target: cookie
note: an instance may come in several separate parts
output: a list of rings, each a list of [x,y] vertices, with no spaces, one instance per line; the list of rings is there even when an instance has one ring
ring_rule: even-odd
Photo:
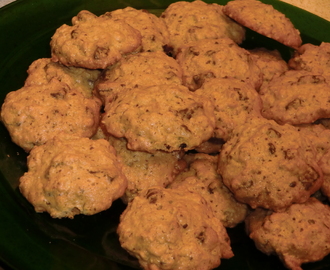
[[[102,118],[102,122],[109,133],[118,138],[125,137],[128,142],[127,147],[131,150],[146,151],[150,153],[160,150],[170,152],[182,150],[185,151],[193,149],[211,137],[214,131],[215,124],[214,107],[212,102],[206,98],[190,91],[184,86],[175,84],[165,85],[164,84],[143,88],[138,88],[125,91],[117,95],[116,99],[105,106],[105,113]]]
[[[302,43],[300,32],[284,14],[277,10],[271,5],[262,2],[257,0],[238,0],[234,1],[229,1],[224,7],[222,12],[243,26],[253,30],[267,37],[275,40],[285,45],[296,49],[299,48]]]
[[[291,69],[300,70],[304,70],[312,72],[316,74],[323,75],[329,82],[330,78],[330,43],[323,42],[319,45],[315,45],[308,43],[302,45],[299,49],[295,51],[295,55],[289,60],[288,64]]]
[[[169,31],[170,37],[170,45],[173,49],[174,56],[176,55],[180,47],[187,43],[207,39],[216,39],[224,37],[230,38],[239,44],[245,39],[245,29],[222,13],[223,6],[215,3],[209,4],[205,2],[197,0],[192,2],[184,1],[180,1],[170,4],[161,15],[160,18],[163,19]]]
[[[125,193],[122,197],[122,200],[126,203],[130,202],[144,190],[154,186],[167,187],[172,182],[177,174],[185,168],[186,164],[182,157],[183,154],[178,151],[170,153],[159,151],[152,154],[146,152],[129,150],[127,147],[127,141],[122,138],[120,139],[110,136],[109,141],[111,145],[115,148],[118,160],[123,164],[123,172],[127,179],[128,184]]]
[[[176,176],[173,182],[168,187],[172,189],[179,189],[188,190],[200,194],[207,202],[213,211],[215,216],[220,220],[225,227],[233,228],[244,220],[249,211],[248,205],[239,202],[235,199],[231,191],[224,185],[221,177],[217,172],[218,155],[196,154],[185,154],[184,159],[187,163],[187,168]]]
[[[103,16],[109,17],[115,20],[122,20],[140,32],[142,39],[141,44],[143,52],[154,51],[164,51],[164,47],[167,47],[169,43],[169,33],[164,21],[155,15],[151,13],[146,10],[139,10],[131,7],[127,7],[123,9],[117,9],[110,12],[106,12]]]
[[[315,198],[311,198],[303,204],[294,204],[282,213],[274,213],[268,212],[262,209],[258,209],[249,216],[246,220],[246,230],[258,249],[268,255],[277,255],[286,268],[294,270],[302,270],[301,265],[305,263],[313,262],[321,260],[330,253],[330,210],[329,206],[323,204]]]
[[[101,212],[111,207],[113,201],[117,199],[123,195],[127,185],[127,181],[121,170],[121,165],[117,160],[114,148],[105,140],[91,140],[86,138],[59,136],[48,141],[43,145],[35,147],[29,154],[27,164],[28,170],[20,179],[19,184],[19,188],[21,192],[34,207],[36,212],[47,212],[54,218],[74,218],[77,214],[92,215]]]
[[[330,103],[328,102],[330,99],[330,85],[323,76],[308,71],[300,70],[289,70],[278,77],[273,79],[264,87],[260,89],[259,93],[263,103],[262,114],[265,118],[274,120],[281,124],[287,123],[295,125],[312,123],[318,119],[330,117]]]
[[[36,145],[41,145],[61,132],[78,136],[79,137],[90,137],[94,135],[98,127],[100,120],[100,110],[101,104],[100,100],[94,97],[89,98],[79,91],[70,88],[67,84],[56,79],[52,79],[48,84],[25,86],[18,90],[14,91],[8,93],[1,108],[1,120],[9,132],[12,141],[28,152]]]
[[[81,68],[67,67],[59,63],[55,63],[49,58],[42,58],[36,60],[29,66],[28,71],[28,76],[25,81],[25,86],[39,85],[44,84],[48,84],[51,80],[55,79],[63,83],[65,83],[72,89],[78,90],[87,97],[92,97],[92,91],[94,87],[94,83],[100,74],[100,70],[92,70]]]
[[[115,20],[105,16],[97,16],[87,11],[81,11],[72,19],[73,25],[71,26],[65,24],[57,28],[50,41],[52,61],[61,63],[67,66],[79,67],[91,69],[103,69],[110,65],[115,64],[124,55],[141,50],[141,36],[140,32],[129,25],[122,20]]]
[[[245,82],[250,84],[253,88],[258,89],[262,82],[261,71],[251,59],[248,51],[238,46],[235,42],[228,38],[224,38],[220,39],[214,39],[202,40],[186,44],[182,47],[177,55],[177,60],[183,71],[183,82],[189,89],[193,91],[201,87],[205,80],[209,78],[221,78],[230,77],[245,81]]]
[[[201,88],[200,88],[195,92],[206,97],[213,101],[215,108],[216,125],[213,137],[227,141],[233,136],[233,130],[237,127],[248,122],[252,118],[257,117],[261,117],[261,111],[262,105],[260,97],[253,87],[246,83],[240,80],[232,78],[213,78],[205,81]]]
[[[105,102],[111,101],[116,95],[118,93],[127,89],[138,88],[156,85],[167,84],[182,84],[182,70],[178,63],[173,58],[168,56],[163,52],[157,51],[155,52],[143,52],[135,54],[132,54],[122,58],[118,63],[105,69],[100,77],[97,81],[95,87],[95,93]]]
[[[282,211],[293,203],[303,203],[315,192],[320,189],[323,182],[323,173],[316,160],[317,155],[313,143],[304,134],[300,133],[296,127],[289,125],[279,125],[275,121],[257,118],[253,122],[243,125],[236,130],[236,136],[225,143],[220,153],[218,168],[218,173],[222,176],[224,184],[234,193],[236,199],[241,202],[249,204],[253,209],[260,207],[276,211]]]
[[[140,265],[144,269],[179,269],[186,270],[197,269],[206,270],[213,269],[220,265],[222,258],[231,258],[233,255],[230,245],[230,240],[224,227],[220,221],[216,218],[204,199],[198,194],[187,191],[180,190],[166,189],[158,187],[154,187],[144,191],[141,195],[136,197],[127,207],[121,216],[117,231],[120,243],[122,247],[139,260]]]
[[[275,49],[276,50],[269,50],[265,48],[256,48],[254,49],[250,49],[249,51],[252,59],[256,64],[259,68],[262,74],[262,86],[267,83],[274,78],[279,76],[283,73],[287,71],[289,68],[287,63],[282,57],[279,51]]]

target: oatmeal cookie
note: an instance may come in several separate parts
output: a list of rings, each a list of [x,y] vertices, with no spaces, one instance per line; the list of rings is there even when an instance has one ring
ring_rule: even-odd
[[[233,134],[233,130],[237,127],[247,122],[256,117],[261,117],[261,111],[262,105],[261,100],[257,92],[248,84],[240,80],[232,78],[213,78],[205,81],[201,88],[200,88],[195,92],[206,97],[213,101],[215,108],[216,125],[213,137],[227,141]]]
[[[132,150],[146,151],[152,153],[158,150],[169,152],[181,150],[189,150],[194,148],[210,138],[214,131],[215,124],[214,107],[212,102],[206,98],[190,91],[185,86],[174,84],[168,85],[159,85],[143,88],[138,88],[122,92],[113,102],[108,103],[105,107],[105,113],[102,118],[102,122],[109,133],[118,138],[125,137],[128,141],[127,147]]]
[[[302,45],[299,49],[295,51],[295,55],[290,59],[288,63],[291,68],[297,70],[304,70],[312,72],[316,74],[323,75],[329,82],[330,78],[330,43],[323,42],[319,45],[315,45],[307,43]]]
[[[164,52],[157,51],[155,52],[145,52],[134,54],[132,54],[122,58],[117,64],[111,66],[104,70],[102,74],[96,83],[95,90],[96,94],[105,102],[105,100],[110,101],[113,99],[116,94],[127,89],[137,88],[163,84],[182,84],[182,78],[183,74],[181,68],[175,59],[166,55]]]
[[[273,213],[262,209],[258,209],[249,215],[246,221],[246,229],[250,238],[254,241],[257,248],[264,253],[268,255],[277,255],[284,264],[286,268],[294,270],[302,270],[301,265],[304,263],[313,262],[321,260],[330,253],[330,207],[323,204],[315,198],[310,198],[305,203],[292,205],[282,213]]]
[[[193,2],[184,1],[180,1],[170,4],[161,15],[160,18],[163,19],[167,26],[170,36],[170,44],[173,49],[175,56],[182,45],[195,41],[207,39],[216,39],[224,37],[230,38],[239,44],[245,39],[245,29],[223,14],[222,10],[223,6],[215,3],[209,4],[198,0]]]
[[[222,223],[216,218],[204,199],[199,194],[190,192],[186,190],[180,190],[166,189],[159,187],[154,187],[144,191],[131,202],[121,216],[117,231],[119,235],[119,239],[121,246],[138,259],[141,266],[145,269],[156,269],[160,270],[171,269],[191,270],[192,269],[207,270],[216,268],[220,263],[221,258],[231,258],[233,255],[230,245],[230,240]]]
[[[221,39],[216,39],[202,40],[189,43],[183,46],[177,56],[177,60],[183,70],[183,83],[193,91],[201,87],[206,78],[217,78],[232,77],[250,83],[252,87],[258,89],[262,82],[261,71],[252,60],[248,51],[240,47],[234,42],[228,38],[223,38]]]
[[[324,177],[324,181],[321,187],[321,193],[328,198],[329,201],[330,199],[330,149],[328,149],[324,155],[320,158],[319,163],[318,163],[323,173]]]
[[[114,148],[105,140],[91,140],[87,138],[72,137],[66,136],[57,136],[47,142],[43,145],[33,148],[28,157],[28,171],[20,178],[19,187],[21,192],[34,207],[36,212],[47,212],[54,218],[62,218],[66,217],[71,218],[79,214],[92,215],[105,210],[111,207],[113,201],[117,199],[123,195],[127,185],[127,181],[122,171],[121,165],[117,160]]]
[[[1,109],[1,119],[10,134],[12,141],[28,152],[36,145],[43,144],[60,132],[71,134],[81,137],[89,137],[93,136],[97,129],[100,121],[100,113],[101,101],[94,97],[88,98],[79,91],[69,88],[68,84],[61,82],[56,79],[52,79],[48,84],[25,86],[18,90],[10,92],[7,95]]]
[[[269,50],[265,48],[257,48],[249,50],[249,51],[253,60],[260,69],[262,74],[262,81],[263,79],[262,85],[266,84],[267,83],[273,78],[277,77],[288,70],[289,68],[287,63],[282,57],[279,51],[277,50]]]
[[[67,66],[71,66],[92,69],[103,69],[117,62],[122,56],[135,51],[140,51],[141,47],[141,33],[122,20],[115,20],[105,16],[97,16],[87,11],[81,11],[72,20],[73,25],[71,26],[65,24],[57,28],[50,41],[52,61],[59,62]]]
[[[181,159],[183,154],[178,151],[170,153],[158,151],[152,154],[146,152],[129,150],[127,147],[127,141],[123,138],[120,139],[110,136],[109,141],[116,151],[118,159],[123,165],[123,170],[128,182],[128,186],[122,199],[126,204],[132,200],[144,190],[152,186],[158,186],[165,187],[172,182],[177,174],[185,168],[185,161]]]
[[[166,25],[164,21],[155,15],[151,13],[146,10],[139,10],[131,7],[127,7],[123,9],[118,9],[110,12],[106,12],[102,17],[105,16],[115,20],[122,20],[137,30],[141,33],[142,41],[142,51],[146,52],[149,51],[164,51],[164,47],[168,46],[169,42],[169,33]]]
[[[71,89],[75,89],[81,92],[87,97],[92,97],[92,91],[94,87],[94,83],[100,74],[100,70],[91,70],[82,68],[68,67],[61,64],[53,62],[50,58],[42,58],[36,60],[29,66],[28,71],[28,76],[25,81],[25,86],[48,84],[51,80],[55,79],[63,83],[66,83]]]
[[[295,125],[312,123],[318,119],[330,117],[330,103],[328,102],[330,99],[330,85],[323,76],[308,71],[300,70],[290,70],[277,77],[270,81],[266,86],[261,88],[259,93],[263,103],[262,114],[265,118],[274,120],[281,124],[287,123]]]
[[[265,36],[275,40],[285,45],[296,49],[299,48],[302,43],[300,32],[284,14],[277,10],[271,5],[263,3],[257,0],[239,0],[235,1],[229,1],[224,7],[222,12],[240,24],[257,32]]]
[[[235,130],[236,135],[225,143],[220,154],[218,169],[218,173],[222,175],[224,184],[233,192],[237,200],[248,204],[253,208],[261,207],[277,211],[282,211],[293,203],[303,203],[315,192],[320,189],[323,182],[323,174],[317,163],[316,157],[317,155],[314,146],[308,137],[298,131],[296,127],[289,125],[280,125],[273,121],[260,118],[256,118],[253,122],[243,125]]]
[[[187,168],[179,174],[169,186],[172,189],[179,189],[188,190],[200,194],[207,202],[213,211],[215,216],[222,222],[225,227],[232,228],[243,221],[248,213],[249,209],[247,205],[239,202],[236,200],[230,190],[224,185],[221,177],[217,172],[217,168],[218,156],[214,155],[200,154],[185,154],[184,159],[187,163]]]

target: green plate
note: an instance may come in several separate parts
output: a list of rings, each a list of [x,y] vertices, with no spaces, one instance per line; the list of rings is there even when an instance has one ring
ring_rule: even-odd
[[[137,269],[138,265],[135,259],[131,257],[120,247],[116,233],[119,215],[125,206],[117,200],[109,210],[93,216],[78,216],[73,220],[63,219],[59,220],[50,218],[47,214],[36,214],[31,206],[20,194],[17,187],[19,177],[26,171],[26,154],[20,148],[13,144],[4,126],[0,123],[0,258],[6,269],[43,270],[88,269],[111,270]],[[147,9],[158,14],[172,2],[171,0],[59,0],[18,0],[0,10],[0,103],[2,103],[7,93],[21,88],[27,75],[26,71],[28,67],[34,60],[44,57],[50,57],[49,41],[56,28],[65,23],[69,24],[71,18],[81,10],[86,9],[98,15],[111,10],[130,6],[140,9]],[[228,260],[223,260],[220,269],[249,269],[272,270],[285,269],[275,256],[267,256],[256,250],[253,243],[245,236],[242,224],[236,228],[228,230],[230,236],[235,257]],[[263,0],[287,15],[301,32],[304,43],[318,44],[322,41],[330,42],[330,23],[309,13],[276,0]],[[256,44],[271,48],[278,48],[286,59],[290,56],[291,52],[288,48],[250,31],[244,46],[252,47]],[[303,265],[305,269],[330,269],[330,255],[320,262]],[[225,4],[228,0],[217,0],[218,4]]]

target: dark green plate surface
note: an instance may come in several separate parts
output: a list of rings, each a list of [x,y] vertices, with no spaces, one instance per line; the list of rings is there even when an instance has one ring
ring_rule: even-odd
[[[47,214],[36,214],[30,204],[22,197],[17,188],[18,179],[26,169],[26,154],[18,147],[12,143],[6,129],[0,123],[0,258],[8,269],[37,270],[94,269],[99,270],[134,269],[138,268],[137,262],[121,249],[115,232],[119,215],[124,208],[119,200],[109,210],[94,216],[78,216],[73,220],[63,219],[59,220],[50,218]],[[65,23],[69,24],[71,18],[81,10],[86,9],[98,15],[110,10],[131,6],[140,9],[148,9],[158,14],[173,1],[166,0],[26,0],[19,0],[0,9],[0,103],[2,104],[6,94],[11,91],[21,88],[27,75],[26,71],[31,62],[39,58],[50,57],[49,41],[56,28]],[[234,229],[229,230],[235,257],[229,260],[223,260],[220,269],[275,270],[284,268],[276,257],[263,255],[254,248],[254,244],[245,236],[242,225]],[[287,15],[301,32],[303,41],[318,44],[322,41],[330,42],[330,23],[311,14],[275,0],[263,0]],[[244,46],[251,47],[257,44],[271,48],[279,48],[284,57],[288,58],[291,52],[287,48],[260,36],[250,31]],[[322,261],[304,265],[304,269],[330,269],[330,255]],[[217,0],[218,4],[225,4],[228,0]]]

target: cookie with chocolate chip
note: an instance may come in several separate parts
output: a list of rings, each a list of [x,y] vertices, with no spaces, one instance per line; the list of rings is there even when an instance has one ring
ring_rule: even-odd
[[[34,207],[36,212],[47,212],[54,218],[74,218],[77,214],[92,215],[101,212],[111,207],[113,201],[119,198],[124,194],[127,184],[126,178],[122,172],[121,164],[117,160],[114,148],[105,140],[94,140],[58,134],[59,135],[48,141],[43,145],[35,147],[29,154],[27,163],[28,171],[20,178],[19,187],[21,192]]]
[[[141,50],[141,36],[140,32],[122,20],[118,20],[112,19],[106,16],[97,16],[88,11],[80,11],[72,20],[72,26],[65,24],[56,29],[56,30],[50,41],[52,61],[59,62],[67,66],[79,67],[91,69],[103,69],[117,62],[124,55]]]
[[[220,154],[218,166],[218,173],[222,175],[224,183],[234,194],[236,199],[241,202],[249,204],[253,208],[260,207],[276,211],[282,211],[293,203],[303,203],[315,192],[320,189],[323,182],[323,174],[321,169],[317,163],[317,154],[314,146],[308,137],[300,133],[296,127],[289,125],[279,125],[275,121],[259,118],[251,123],[243,125],[236,130],[236,135],[225,143]]]
[[[170,4],[160,16],[164,21],[169,31],[170,37],[170,44],[173,49],[175,55],[184,44],[199,40],[210,39],[216,39],[224,37],[230,38],[239,44],[245,39],[245,29],[241,26],[222,13],[223,6],[215,3],[210,4],[198,0],[193,2],[184,1],[180,1]]]
[[[159,150],[170,152],[181,150],[187,151],[193,149],[211,137],[214,131],[215,123],[214,106],[212,102],[207,98],[191,91],[183,85],[173,84],[167,85],[163,84],[142,88],[138,88],[122,92],[112,101],[105,105],[105,113],[102,118],[102,122],[110,134],[119,138],[124,137],[128,140],[127,147],[132,150],[145,151],[152,153]]]
[[[127,207],[121,216],[117,231],[121,246],[133,256],[137,258],[143,269],[180,269],[184,270],[199,269],[211,270],[219,266],[222,258],[229,258],[233,256],[228,235],[220,220],[216,218],[206,202],[199,194],[181,190],[168,189],[157,187],[151,187],[135,198]]]
[[[162,51],[169,45],[169,33],[166,25],[163,20],[156,16],[156,15],[145,10],[136,9],[131,7],[127,7],[123,9],[117,9],[110,12],[106,12],[103,16],[109,17],[115,20],[122,20],[140,32],[142,38],[141,42],[142,50],[143,52]]]
[[[300,70],[289,70],[280,76],[272,80],[266,85],[260,89],[259,93],[263,103],[262,114],[265,118],[274,120],[281,124],[287,123],[295,125],[304,124],[309,124],[319,119],[330,117],[330,85],[324,76],[318,74],[310,71]]]
[[[228,38],[223,38],[219,39],[209,39],[188,43],[181,47],[180,51],[177,56],[177,60],[183,70],[183,82],[189,89],[193,91],[201,87],[206,79],[211,78],[224,78],[229,77],[238,79],[250,84],[253,88],[258,89],[262,82],[261,72],[258,66],[252,60],[248,51],[238,46],[235,42]]]
[[[283,13],[275,9],[272,5],[266,4],[257,0],[239,0],[235,1],[229,1],[224,7],[222,12],[243,26],[251,29],[265,36],[275,40],[285,45],[296,49],[300,47],[302,41],[299,30],[294,26],[290,19],[286,17]]]
[[[49,83],[45,84],[24,86],[18,90],[14,91],[8,93],[1,108],[1,120],[9,132],[12,140],[14,142],[28,152],[35,146],[43,144],[61,132],[87,138],[91,137],[96,133],[100,120],[100,115],[101,101],[97,98],[92,96],[88,97],[80,91],[69,87],[67,84],[56,79],[52,79]]]
[[[188,190],[200,194],[208,203],[217,218],[223,223],[225,227],[229,227],[231,228],[242,222],[245,218],[249,211],[249,207],[245,204],[237,201],[230,190],[224,185],[221,177],[217,172],[218,155],[212,155],[202,154],[186,154],[183,158],[187,163],[187,168],[176,176],[173,182],[168,187],[172,189],[179,189]]]

